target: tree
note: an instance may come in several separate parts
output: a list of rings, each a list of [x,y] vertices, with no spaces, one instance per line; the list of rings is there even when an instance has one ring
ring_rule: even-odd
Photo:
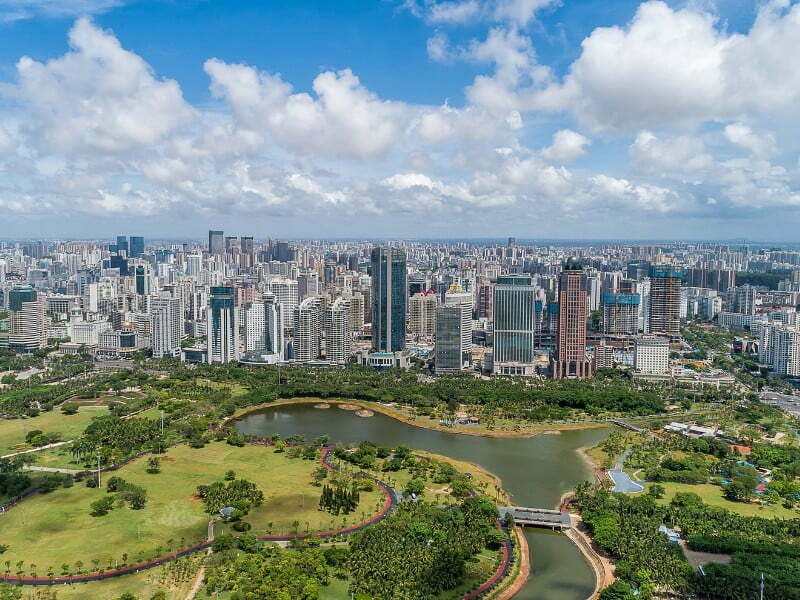
[[[600,595],[600,600],[636,600],[637,596],[634,594],[633,589],[630,584],[624,581],[619,580],[616,581],[610,586],[604,589]]]
[[[660,499],[664,497],[666,490],[664,486],[657,483],[652,485],[648,491],[649,495],[656,499]]]
[[[147,467],[146,472],[152,474],[156,474],[160,472],[160,459],[157,457],[150,457],[147,462]]]
[[[424,492],[425,488],[425,484],[423,480],[418,478],[414,478],[408,481],[404,489],[405,494],[409,496],[413,496],[420,497]]]

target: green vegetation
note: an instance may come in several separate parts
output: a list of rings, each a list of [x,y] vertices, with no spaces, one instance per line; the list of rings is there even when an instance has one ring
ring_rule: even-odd
[[[9,560],[12,574],[18,561],[23,561],[22,571],[27,575],[35,568],[41,575],[50,564],[59,572],[66,563],[66,573],[91,570],[95,558],[102,569],[115,564],[133,564],[206,538],[209,517],[202,499],[195,495],[198,486],[223,478],[229,469],[244,474],[264,495],[263,504],[251,508],[247,518],[256,534],[282,534],[338,528],[345,519],[350,524],[362,519],[362,513],[352,517],[334,517],[317,509],[319,488],[312,485],[315,462],[290,457],[261,446],[234,447],[223,443],[211,443],[203,448],[193,449],[184,445],[171,448],[161,459],[161,475],[147,474],[147,457],[138,459],[109,475],[101,477],[102,489],[76,485],[33,497],[3,516],[0,543],[9,546],[2,560]],[[147,501],[143,508],[136,510],[114,508],[105,517],[92,517],[88,505],[101,498],[111,497],[105,486],[115,477],[146,490]],[[382,494],[376,490],[361,493],[361,508],[367,517],[383,502]],[[215,530],[220,536],[230,529],[230,524],[217,523]]]
[[[34,445],[25,440],[31,431],[40,431],[49,436],[58,437],[64,440],[74,439],[82,433],[93,418],[107,414],[107,408],[103,406],[80,406],[78,412],[72,415],[65,415],[55,411],[42,413],[35,417],[31,418],[0,419],[0,456],[33,447]]]
[[[648,597],[643,591],[653,584],[659,589],[685,595],[711,595],[722,600],[736,600],[755,597],[760,568],[769,576],[767,599],[800,598],[800,581],[788,566],[791,559],[796,562],[797,544],[800,540],[800,519],[784,520],[745,516],[707,504],[695,493],[679,493],[667,504],[656,501],[652,494],[633,496],[612,493],[584,484],[577,489],[577,504],[599,547],[617,560],[616,575],[633,590],[640,590],[636,598]],[[657,530],[662,524],[681,530],[684,539],[699,540],[696,549],[703,551],[724,551],[730,549],[730,539],[748,540],[749,546],[741,545],[742,551],[734,553],[731,565],[706,565],[706,577],[695,574],[678,547]],[[767,548],[778,554],[773,566],[767,566],[769,553],[760,554],[753,548]],[[627,598],[625,585],[619,585],[606,598]],[[721,540],[718,546],[713,546],[713,540]],[[667,490],[671,484],[662,484]]]

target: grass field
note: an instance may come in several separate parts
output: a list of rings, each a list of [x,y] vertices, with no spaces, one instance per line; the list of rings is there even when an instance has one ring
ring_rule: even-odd
[[[167,595],[167,600],[184,600],[192,586],[205,554],[196,554],[189,557],[136,574],[95,582],[56,586],[52,589],[57,593],[57,600],[85,600],[89,598],[99,600],[115,600],[125,593],[132,593],[137,599],[146,600],[162,589]],[[28,599],[28,593],[32,593],[35,588],[25,588],[22,599]]]
[[[64,440],[72,439],[82,433],[93,417],[108,414],[106,406],[81,406],[75,415],[65,415],[58,410],[49,411],[32,418],[24,419],[0,419],[0,456],[21,450],[30,449],[25,443],[26,433],[33,430],[40,430],[46,433],[60,433]]]
[[[679,492],[691,492],[699,495],[706,504],[723,508],[745,516],[757,516],[767,518],[776,518],[787,519],[800,517],[800,513],[796,510],[787,509],[778,505],[763,506],[758,504],[731,501],[724,497],[722,487],[710,484],[698,484],[700,485],[665,482],[660,484],[666,489],[665,497],[657,502],[665,505]],[[647,484],[648,489],[652,484]]]
[[[40,577],[52,565],[60,575],[61,564],[81,561],[85,571],[98,559],[100,568],[112,565],[126,553],[130,564],[206,538],[208,516],[201,501],[194,496],[197,486],[221,480],[228,469],[234,470],[237,476],[254,482],[265,494],[265,504],[252,510],[247,518],[257,535],[323,530],[353,523],[373,513],[383,496],[379,491],[362,493],[360,509],[346,517],[335,517],[317,508],[321,488],[311,486],[313,470],[319,465],[316,461],[292,459],[269,448],[254,446],[239,448],[218,442],[197,450],[184,446],[173,447],[161,459],[161,474],[146,474],[146,457],[138,460],[113,473],[147,490],[148,500],[145,509],[116,508],[104,517],[91,517],[89,504],[104,495],[106,491],[87,488],[81,483],[30,499],[0,517],[0,543],[9,546],[2,559],[14,565],[22,559],[26,575],[31,572],[30,563],[35,563]],[[225,532],[226,526],[217,524],[216,533]]]

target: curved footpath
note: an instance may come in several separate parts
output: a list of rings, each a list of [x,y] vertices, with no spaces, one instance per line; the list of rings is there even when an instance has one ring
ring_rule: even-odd
[[[0,582],[19,585],[44,585],[78,583],[97,581],[139,572],[146,570],[210,547],[212,542],[206,541],[184,548],[149,561],[117,569],[71,576],[47,577],[21,577],[0,573]],[[353,533],[381,521],[396,507],[398,500],[394,490],[380,480],[372,477],[377,486],[383,490],[385,497],[384,503],[380,511],[365,521],[342,529],[316,532],[305,534],[293,534],[281,536],[258,536],[259,540],[276,542],[303,539],[310,537],[326,538]],[[335,471],[339,468],[330,463],[331,448],[325,447],[321,454],[320,463],[330,471]],[[0,515],[35,494],[30,493],[3,507]],[[108,469],[115,470],[146,453],[142,453]]]
[[[47,577],[20,577],[0,573],[0,582],[16,585],[45,585],[83,583],[103,580],[135,573],[153,568],[188,555],[211,547],[212,541],[206,541],[184,548],[149,561],[117,569],[71,576]],[[396,492],[388,485],[376,478],[368,475],[384,493],[385,499],[380,511],[365,521],[342,529],[321,531],[307,534],[301,534],[257,536],[261,541],[284,542],[308,538],[327,538],[354,533],[382,521],[395,509],[399,502]],[[501,559],[493,575],[476,589],[462,596],[461,600],[474,600],[482,597],[496,588],[508,575],[513,562],[514,546],[512,540],[506,540],[501,546]],[[324,447],[320,457],[320,464],[330,471],[338,471],[340,468],[330,463],[332,447]],[[18,498],[14,501],[0,508],[0,516],[36,493],[32,492]],[[101,471],[110,471],[115,470],[150,452],[144,452]],[[497,527],[503,529],[498,518]],[[511,598],[506,595],[502,598]]]

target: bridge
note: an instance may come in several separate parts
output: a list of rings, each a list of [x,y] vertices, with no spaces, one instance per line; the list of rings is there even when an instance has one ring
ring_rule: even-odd
[[[501,518],[510,513],[514,519],[515,524],[526,526],[544,527],[554,529],[564,530],[572,527],[571,519],[569,513],[550,509],[519,507],[509,506],[511,507],[502,507],[498,509]]]

